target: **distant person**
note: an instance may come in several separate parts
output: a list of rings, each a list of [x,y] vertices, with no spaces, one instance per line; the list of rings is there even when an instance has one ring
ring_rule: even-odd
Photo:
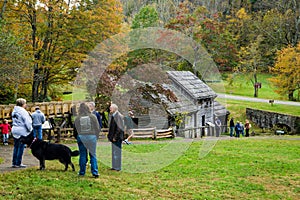
[[[42,126],[44,123],[46,119],[45,120],[45,116],[44,114],[40,109],[38,106],[35,108],[35,112],[31,114],[32,118],[33,132],[34,137],[36,137],[41,140],[43,139]]]
[[[215,119],[215,123],[217,126],[216,132],[216,136],[219,137],[221,133],[221,128],[222,124],[221,121],[217,116]]]
[[[124,141],[127,145],[132,144],[129,140],[133,137],[133,130],[132,130],[134,126],[134,122],[133,121],[134,115],[132,111],[130,111],[127,113],[129,114],[124,117],[124,131],[128,136]]]
[[[112,144],[112,166],[111,170],[120,171],[121,169],[122,149],[122,142],[124,137],[124,133],[123,116],[118,110],[118,106],[115,104],[111,104],[110,109],[110,114],[111,116],[109,124],[108,139]]]
[[[16,105],[13,110],[12,115],[12,133],[14,140],[14,147],[13,152],[12,167],[15,168],[23,168],[27,166],[22,164],[22,158],[25,146],[25,145],[20,142],[20,137],[29,135],[33,129],[32,124],[32,119],[28,112],[26,110],[26,100],[22,98],[20,98],[16,100]]]
[[[76,118],[74,123],[75,125],[75,132],[74,130],[75,135],[74,135],[77,140],[79,151],[79,163],[80,169],[79,174],[80,176],[84,176],[86,171],[86,166],[88,154],[90,155],[91,172],[94,177],[97,178],[99,177],[97,159],[96,153],[97,145],[97,141],[99,136],[100,128],[98,121],[95,115],[91,113],[89,106],[85,103],[81,103],[78,110],[78,114]]]
[[[230,137],[233,137],[235,125],[234,122],[234,118],[231,118],[230,123]]]
[[[240,123],[241,129],[240,133],[241,133],[244,138],[245,135],[245,128],[243,123],[241,121]]]
[[[95,103],[94,102],[90,102],[89,105],[91,111],[96,117],[99,124],[100,128],[103,128],[102,122],[102,118],[99,112],[97,111],[96,111],[95,107]]]
[[[249,137],[249,132],[251,127],[251,123],[250,125],[249,120],[246,120],[245,123],[245,132],[246,132],[245,136],[248,137]]]
[[[240,123],[238,120],[235,126],[236,137],[238,137],[239,139],[241,132],[242,128]]]
[[[3,145],[8,145],[9,133],[11,132],[11,128],[10,124],[9,124],[7,119],[4,119],[2,124],[0,124],[0,128],[3,136]]]

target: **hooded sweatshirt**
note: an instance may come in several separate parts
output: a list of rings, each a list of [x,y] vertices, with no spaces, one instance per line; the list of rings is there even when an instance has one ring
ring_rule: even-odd
[[[31,117],[27,111],[22,107],[19,106],[15,106],[12,113],[12,131],[11,131],[14,138],[18,139],[22,136],[26,136],[29,135],[33,128],[32,127],[32,121]]]
[[[41,126],[45,121],[45,116],[40,110],[36,110],[32,115],[33,123],[32,122],[33,126]]]

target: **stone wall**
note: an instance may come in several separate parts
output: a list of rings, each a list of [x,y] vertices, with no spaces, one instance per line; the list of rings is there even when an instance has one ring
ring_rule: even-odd
[[[286,127],[291,133],[296,134],[300,134],[300,116],[295,116],[266,111],[253,109],[249,108],[246,108],[246,113],[247,119],[251,120],[254,123],[261,128],[265,128],[270,129],[274,127],[275,126],[282,127]]]

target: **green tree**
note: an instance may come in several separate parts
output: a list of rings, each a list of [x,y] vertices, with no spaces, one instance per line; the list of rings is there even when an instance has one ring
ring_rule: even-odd
[[[30,81],[30,76],[24,72],[30,72],[30,69],[28,67],[28,62],[26,62],[25,52],[23,47],[22,47],[20,39],[14,36],[12,32],[4,28],[4,20],[0,24],[0,84],[0,103],[14,103],[19,93],[22,96],[27,98],[26,94],[23,93],[25,87],[22,83]]]
[[[155,8],[155,7],[149,5],[142,7],[140,10],[134,17],[131,28],[133,29],[140,28],[154,27],[158,25],[159,19],[158,14]]]
[[[262,36],[258,36],[256,40],[252,42],[249,46],[245,47],[241,47],[239,54],[240,58],[240,62],[238,70],[243,73],[248,75],[249,79],[251,82],[253,86],[254,90],[254,97],[258,97],[258,90],[261,86],[258,82],[258,75],[261,71],[262,69],[261,65],[263,64],[261,55],[259,52],[259,47],[263,40]]]

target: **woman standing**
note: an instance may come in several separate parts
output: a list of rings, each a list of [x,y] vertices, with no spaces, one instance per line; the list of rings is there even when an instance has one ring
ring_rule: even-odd
[[[89,152],[91,168],[91,172],[94,177],[97,178],[99,177],[96,153],[97,144],[97,140],[99,136],[100,128],[99,124],[95,115],[90,112],[89,106],[85,103],[81,103],[79,107],[78,114],[78,115],[75,120],[75,136],[77,139],[80,155],[79,160],[79,164],[80,168],[79,175],[83,176],[84,174],[85,176],[88,152]]]
[[[245,121],[245,125],[246,135],[244,136],[249,137],[249,133],[251,126],[251,125],[248,120]]]
[[[14,146],[12,163],[12,167],[15,168],[23,168],[27,166],[22,164],[22,158],[24,150],[25,145],[20,142],[20,137],[22,136],[26,136],[30,134],[33,128],[32,125],[32,121],[31,117],[25,108],[26,108],[26,100],[22,98],[20,98],[16,100],[16,105],[13,110],[12,115],[12,133],[14,140]]]

